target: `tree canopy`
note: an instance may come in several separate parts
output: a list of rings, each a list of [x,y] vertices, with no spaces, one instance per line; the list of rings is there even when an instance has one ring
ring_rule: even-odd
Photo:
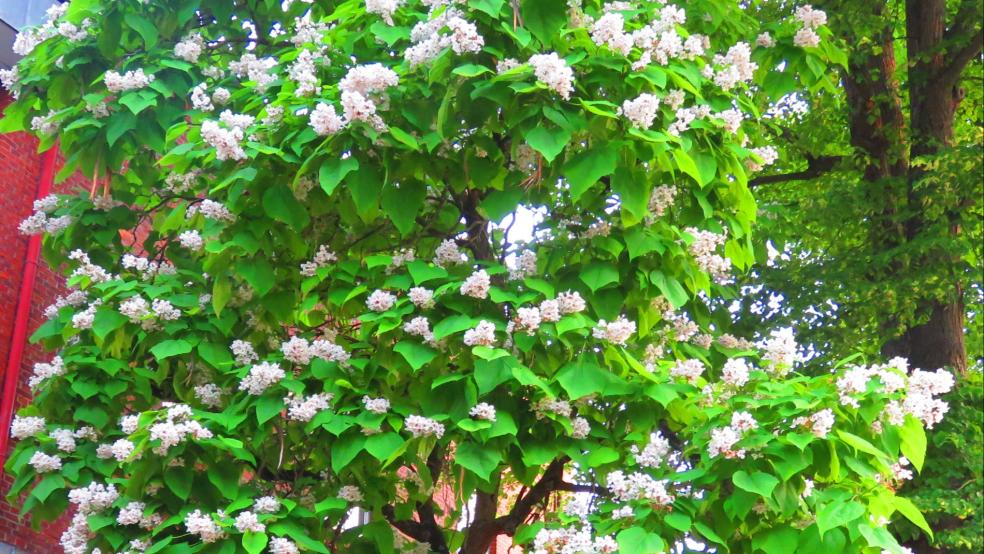
[[[62,541],[66,552],[483,552],[501,534],[537,553],[658,552],[691,539],[725,550],[903,552],[886,524],[903,518],[932,534],[919,510],[895,489],[924,467],[927,433],[945,414],[953,377],[946,369],[909,367],[903,358],[809,362],[790,331],[760,327],[738,338],[721,303],[739,298],[733,280],[763,255],[752,234],[757,211],[748,180],[777,159],[769,124],[792,93],[838,95],[838,69],[850,63],[818,9],[785,5],[768,19],[734,1],[580,3],[560,0],[285,1],[277,0],[78,0],[50,11],[48,22],[17,37],[23,61],[3,78],[20,97],[5,113],[4,130],[30,129],[68,155],[61,179],[77,171],[92,176],[91,189],[41,199],[21,230],[43,234],[50,265],[64,269],[69,289],[33,337],[56,352],[31,378],[37,397],[14,420],[11,433],[21,440],[6,466],[17,478],[9,494],[40,520],[76,510]],[[518,241],[512,231],[521,217],[536,221],[531,234]],[[370,522],[344,526],[353,506],[368,512]]]

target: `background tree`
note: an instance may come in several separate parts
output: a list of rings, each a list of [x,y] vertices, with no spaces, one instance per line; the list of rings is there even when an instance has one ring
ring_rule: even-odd
[[[712,309],[719,298],[734,299],[731,270],[753,264],[756,208],[747,179],[777,157],[757,119],[790,91],[838,93],[833,67],[849,60],[829,39],[825,13],[805,6],[760,20],[735,1],[627,3],[492,0],[399,2],[77,0],[17,39],[24,61],[4,78],[21,95],[4,120],[8,130],[29,127],[70,154],[65,169],[94,175],[90,191],[42,199],[22,230],[43,233],[49,262],[65,269],[72,292],[54,306],[36,335],[58,354],[35,369],[36,400],[12,422],[19,443],[6,468],[18,476],[10,494],[41,519],[77,509],[63,542],[67,552],[394,552],[482,553],[503,533],[539,552],[655,552],[687,537],[737,550],[903,552],[886,523],[902,517],[931,532],[917,508],[894,490],[924,467],[925,428],[939,423],[954,378],[946,370],[910,372],[901,358],[885,364],[801,367],[793,333],[756,328],[760,345],[722,333]],[[537,212],[538,224],[524,245],[511,236],[519,212]],[[355,505],[371,513],[371,523],[344,528],[345,515]]]
[[[967,390],[954,394],[952,421],[931,450],[933,476],[920,482],[917,502],[939,529],[936,545],[972,553],[981,550],[982,456],[980,441],[982,336],[982,173],[981,1],[952,2],[915,0],[906,2],[825,2],[832,30],[848,50],[850,63],[840,71],[843,88],[837,93],[795,94],[772,127],[785,151],[776,173],[757,177],[750,183],[763,211],[760,255],[768,240],[778,252],[749,275],[741,302],[740,321],[755,313],[775,325],[794,325],[817,356],[838,358],[860,349],[872,354],[904,355],[917,367],[952,366],[965,378]],[[762,17],[775,17],[778,4],[761,4]],[[916,551],[930,551],[924,542]]]

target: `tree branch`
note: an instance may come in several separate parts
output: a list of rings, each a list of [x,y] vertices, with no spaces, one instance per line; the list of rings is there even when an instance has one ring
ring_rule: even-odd
[[[750,180],[748,184],[749,188],[769,184],[799,180],[809,180],[820,176],[830,171],[842,160],[842,156],[823,156],[817,157],[807,156],[807,168],[803,170],[784,174],[766,175],[760,176]]]
[[[971,60],[980,55],[981,51],[984,46],[984,29],[978,29],[977,31],[964,46],[948,57],[948,62],[939,72],[938,76],[944,83],[955,84],[966,66]]]
[[[495,522],[502,531],[510,536],[514,534],[519,525],[523,523],[534,507],[541,502],[552,492],[559,489],[563,481],[563,470],[569,458],[564,456],[551,462],[545,470],[538,482],[531,487],[525,496],[517,500],[509,514],[496,518]]]

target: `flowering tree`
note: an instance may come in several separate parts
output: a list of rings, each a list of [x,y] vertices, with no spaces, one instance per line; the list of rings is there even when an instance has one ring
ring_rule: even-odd
[[[21,98],[7,110],[6,130],[32,127],[50,148],[58,137],[69,158],[62,172],[92,174],[91,190],[41,199],[21,230],[46,233],[45,250],[53,266],[65,268],[69,293],[48,310],[49,320],[34,335],[58,354],[34,370],[35,399],[11,424],[19,443],[6,466],[17,478],[10,494],[41,519],[75,510],[62,540],[66,552],[485,552],[499,534],[540,553],[659,552],[684,539],[745,551],[902,551],[884,525],[897,516],[927,527],[919,512],[893,488],[923,466],[927,428],[941,419],[951,374],[908,369],[904,360],[799,373],[800,357],[791,331],[762,332],[758,344],[724,334],[728,320],[712,309],[716,299],[732,297],[730,274],[755,262],[750,233],[756,212],[747,175],[776,160],[756,121],[796,88],[833,89],[827,66],[845,61],[825,30],[825,13],[802,5],[782,20],[763,24],[731,1],[566,3],[561,0],[380,0],[329,2],[265,0],[76,0],[17,38],[24,61],[2,78]],[[367,524],[343,525],[353,506],[371,514]],[[517,241],[517,224],[534,226]]]

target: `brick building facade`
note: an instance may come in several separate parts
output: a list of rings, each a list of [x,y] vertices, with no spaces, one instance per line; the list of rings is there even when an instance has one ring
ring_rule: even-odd
[[[37,152],[38,140],[25,133],[0,134],[0,251],[0,365],[0,388],[10,372],[17,374],[14,410],[28,403],[31,397],[26,383],[34,363],[51,358],[38,345],[27,345],[17,367],[9,367],[11,351],[16,347],[15,327],[22,290],[30,290],[29,314],[27,328],[28,335],[43,322],[43,309],[60,293],[62,280],[39,261],[32,284],[24,281],[30,238],[19,234],[17,228],[20,221],[30,214],[42,179],[44,155]],[[13,506],[0,498],[0,554],[53,554],[61,551],[58,540],[64,522],[42,525],[40,532],[33,529],[28,518],[19,517],[19,507],[15,501]],[[9,475],[3,474],[0,480],[0,489],[4,496],[13,481]],[[66,190],[81,182],[76,179],[72,179],[55,186],[55,190]],[[0,111],[11,101],[6,92],[0,90]],[[0,433],[8,434],[9,421],[4,421]],[[60,167],[60,159],[55,166]]]

